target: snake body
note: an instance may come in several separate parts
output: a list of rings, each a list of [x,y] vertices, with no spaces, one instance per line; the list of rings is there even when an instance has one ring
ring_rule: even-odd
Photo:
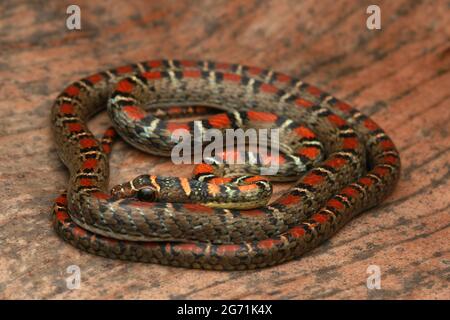
[[[348,105],[313,86],[283,74],[258,68],[226,63],[165,60],[156,60],[121,67],[89,76],[70,85],[58,96],[52,110],[52,126],[59,155],[70,171],[69,190],[57,199],[54,209],[54,227],[58,234],[78,248],[106,257],[184,267],[224,270],[241,270],[272,266],[300,256],[330,237],[354,216],[376,205],[393,190],[400,173],[400,157],[392,141],[374,121]],[[144,116],[141,109],[145,103],[182,103],[214,105],[231,112],[245,112],[249,118],[265,114],[272,114],[308,124],[324,145],[327,157],[304,174],[291,189],[267,206],[250,210],[212,208],[192,203],[143,202],[130,199],[114,199],[107,193],[109,169],[108,164],[109,141],[113,133],[109,132],[102,141],[97,140],[87,127],[88,118],[108,106],[119,133],[128,141],[139,148],[156,147],[159,154],[169,151],[171,145],[166,143],[171,129],[166,122]],[[154,127],[150,133],[145,130],[145,126]]]

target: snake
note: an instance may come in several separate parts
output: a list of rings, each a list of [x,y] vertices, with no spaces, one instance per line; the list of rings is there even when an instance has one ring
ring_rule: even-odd
[[[258,67],[210,61],[176,60],[151,60],[119,67],[91,75],[69,85],[56,98],[51,114],[52,129],[59,156],[70,172],[68,189],[55,200],[53,212],[53,226],[59,236],[77,248],[103,257],[189,268],[212,270],[243,270],[269,267],[298,258],[327,240],[357,215],[377,205],[392,192],[399,178],[401,165],[399,153],[390,137],[370,118],[348,104],[308,83],[282,73]],[[287,191],[267,205],[251,209],[211,207],[200,203],[185,203],[158,201],[141,201],[135,198],[117,198],[108,192],[109,165],[108,158],[115,130],[108,130],[100,141],[88,128],[87,122],[94,115],[107,108],[120,136],[138,148],[159,154],[167,153],[171,147],[169,134],[179,127],[145,112],[148,104],[183,104],[213,106],[232,114],[246,115],[248,119],[257,119],[268,122],[281,118],[305,124],[323,144],[326,157],[304,172]],[[218,128],[232,120],[223,114],[210,121],[201,122]],[[190,188],[180,180],[177,191],[187,193]],[[154,176],[148,176],[155,187],[159,185]]]

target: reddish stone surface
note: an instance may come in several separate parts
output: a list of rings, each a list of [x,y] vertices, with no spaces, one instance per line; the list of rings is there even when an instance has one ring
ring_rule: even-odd
[[[365,26],[367,1],[206,1],[128,1],[99,4],[89,1],[78,1],[82,15],[82,31],[68,31],[65,27],[67,1],[40,2],[12,1],[0,3],[0,166],[0,299],[110,298],[315,299],[449,299],[450,227],[449,203],[450,147],[449,129],[450,113],[450,18],[446,1],[378,1],[382,11],[382,30],[368,30]],[[209,272],[103,259],[77,250],[57,237],[51,227],[50,216],[52,201],[67,185],[67,171],[57,156],[50,132],[49,113],[54,98],[71,81],[103,69],[138,61],[158,58],[212,59],[269,67],[300,77],[341,98],[373,117],[391,136],[401,152],[403,172],[395,192],[380,206],[367,212],[350,223],[332,239],[299,260],[268,269],[248,272]],[[143,172],[171,174],[174,166],[165,159],[147,156],[120,142],[114,147],[112,159],[112,183],[117,183]],[[77,264],[81,269],[81,289],[69,290],[66,286],[66,267]],[[381,290],[369,290],[366,286],[368,265],[378,265],[381,269]],[[103,113],[89,125],[96,132],[100,132],[110,123]],[[192,168],[186,166],[180,174],[188,176]]]

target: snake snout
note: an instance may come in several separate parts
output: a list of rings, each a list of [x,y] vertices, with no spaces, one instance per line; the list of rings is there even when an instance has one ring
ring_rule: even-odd
[[[156,200],[158,195],[157,189],[152,185],[150,177],[147,175],[141,175],[127,182],[114,186],[111,190],[111,194],[113,198],[118,199],[132,198],[136,198],[140,201],[152,202]]]
[[[131,186],[129,182],[121,184],[114,186],[111,190],[111,194],[114,199],[122,199],[127,198],[134,197],[136,192]]]

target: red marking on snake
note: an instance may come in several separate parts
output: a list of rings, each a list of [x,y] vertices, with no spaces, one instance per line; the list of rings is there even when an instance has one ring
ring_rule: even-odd
[[[79,238],[84,237],[87,235],[87,232],[83,229],[79,227],[75,227],[73,230],[73,234],[74,236]]]
[[[174,132],[176,130],[181,129],[189,131],[189,125],[187,123],[183,123],[169,122],[166,127],[170,132]]]
[[[322,94],[322,91],[316,87],[310,85],[309,87],[308,85],[307,91],[312,95],[318,97]]]
[[[305,235],[306,232],[305,231],[303,228],[297,226],[292,228],[288,231],[289,234],[295,238],[299,238]]]
[[[192,203],[186,203],[182,206],[185,208],[189,210],[190,211],[201,213],[207,213],[209,214],[213,212],[213,209],[200,204]]]
[[[107,154],[109,154],[111,152],[111,148],[108,144],[104,144],[102,145],[103,151]]]
[[[300,136],[306,138],[314,138],[316,137],[314,133],[309,129],[305,127],[301,126],[298,127],[292,130]]]
[[[336,199],[331,199],[327,202],[327,206],[329,206],[338,210],[340,210],[344,209],[344,204],[338,200]]]
[[[259,155],[261,158],[263,164],[266,165],[270,165],[271,163],[275,163],[279,165],[286,163],[286,158],[280,154],[280,155],[275,156],[269,155],[265,155],[261,153]]]
[[[334,114],[332,114],[327,116],[328,120],[334,124],[339,127],[346,125],[347,123],[344,119]]]
[[[316,159],[319,154],[320,154],[320,150],[318,148],[314,147],[304,147],[299,150],[299,154],[305,156],[310,159]]]
[[[265,215],[264,211],[257,209],[254,209],[250,210],[243,210],[241,213],[242,216],[246,216],[253,217],[261,216]]]
[[[146,115],[139,107],[135,106],[125,106],[124,105],[123,110],[127,115],[129,117],[134,120],[139,120],[143,119]]]
[[[87,80],[91,82],[93,84],[94,84],[102,80],[104,78],[99,74],[95,74],[93,75],[88,77]]]
[[[98,199],[105,200],[110,199],[111,197],[110,195],[103,192],[95,192],[91,194],[93,195],[93,196]]]
[[[343,158],[335,157],[333,158],[331,158],[324,163],[324,164],[336,169],[340,168],[341,167],[347,163],[347,160]]]
[[[236,74],[224,73],[223,76],[224,80],[230,81],[237,82],[241,81],[241,76],[240,76]]]
[[[142,243],[144,247],[152,249],[155,248],[159,247],[160,244],[157,242],[142,242]]]
[[[310,173],[302,179],[302,182],[310,185],[313,186],[323,181],[324,178],[322,176],[312,173]]]
[[[133,90],[134,86],[134,85],[127,80],[125,79],[124,79],[120,81],[116,87],[116,90],[123,93],[129,93]]]
[[[231,182],[232,179],[228,177],[216,177],[218,178],[213,178],[207,182],[209,182],[209,183],[218,185],[227,183]]]
[[[282,74],[277,74],[276,79],[278,80],[276,81],[283,82],[287,82],[291,81],[292,78],[286,75]]]
[[[108,243],[112,246],[118,245],[117,244],[119,241],[116,239],[104,237],[101,238]]]
[[[373,184],[373,180],[367,177],[363,177],[359,179],[358,182],[362,184],[367,186],[371,186]]]
[[[132,67],[128,65],[129,66],[123,66],[116,68],[116,72],[120,74],[128,73],[133,71],[133,68]]]
[[[171,107],[167,112],[170,114],[178,114],[182,112],[184,110],[180,107],[173,106],[175,107]]]
[[[74,85],[70,85],[72,86],[67,87],[64,92],[71,96],[75,96],[79,94],[80,89]]]
[[[334,106],[342,111],[348,112],[348,111],[352,110],[351,106],[346,103],[342,102],[343,101],[338,101]]]
[[[314,105],[313,102],[300,98],[298,98],[295,100],[295,104],[300,107],[308,108]]]
[[[363,123],[366,128],[372,131],[379,129],[379,127],[375,122],[370,119],[365,119]]]
[[[349,197],[351,197],[353,198],[358,196],[359,195],[359,191],[349,186],[347,187],[346,187],[340,191],[343,194]]]
[[[130,204],[131,206],[138,207],[153,207],[157,204],[154,202],[138,201],[131,201]]]
[[[268,178],[261,176],[254,176],[250,177],[243,180],[247,183],[252,183],[263,180],[264,181],[268,181]]]
[[[82,165],[83,169],[91,169],[95,168],[98,162],[98,160],[94,158],[89,158],[85,160]]]
[[[260,87],[261,91],[268,93],[273,93],[271,94],[278,92],[279,89],[278,88],[274,86],[269,84],[263,83]]]
[[[63,105],[62,103],[59,109],[61,113],[66,114],[73,114],[74,112],[74,107],[73,105],[68,103],[64,103]]]
[[[106,130],[104,134],[105,137],[115,137],[116,135],[116,131],[114,129],[110,128],[111,129]]]
[[[210,165],[203,163],[196,165],[193,172],[194,172],[195,175],[202,173],[212,173],[214,172],[214,168]]]
[[[74,133],[75,132],[79,132],[83,130],[83,128],[81,124],[79,123],[68,123],[67,126],[70,132]]]
[[[218,128],[226,128],[230,127],[231,123],[229,118],[228,115],[224,114],[218,114],[210,117],[209,117],[208,121],[213,127]]]
[[[147,61],[146,63],[149,67],[154,68],[158,67],[162,65],[162,61],[160,60],[153,60],[151,61]]]
[[[58,211],[56,214],[56,218],[63,223],[64,223],[66,219],[70,218],[67,212],[65,211]]]
[[[82,148],[90,148],[96,146],[97,146],[97,141],[95,139],[91,138],[84,138],[80,140],[79,143]]]
[[[90,148],[96,146],[97,146],[97,141],[95,139],[91,138],[84,138],[80,140],[79,143],[82,148]]]
[[[227,245],[221,245],[217,247],[217,253],[220,255],[233,254],[239,250],[240,248],[240,246],[238,245],[231,244]]]
[[[193,243],[183,243],[181,244],[177,244],[173,246],[173,249],[178,250],[176,249],[183,251],[192,252],[198,254],[204,253],[203,252],[203,248],[202,248],[197,245]]]
[[[359,144],[359,142],[357,138],[355,137],[347,137],[343,139],[343,148],[346,149],[355,149]]]
[[[187,67],[191,67],[196,66],[196,63],[194,61],[186,60],[181,60],[180,63],[182,66]]]
[[[200,78],[201,76],[201,71],[197,70],[186,70],[188,71],[183,71],[183,77],[190,78]]]
[[[258,188],[258,186],[254,184],[251,184],[247,185],[242,185],[238,186],[238,189],[243,192],[244,192],[256,189]]]
[[[216,66],[217,69],[225,70],[229,70],[230,68],[230,64],[226,63],[217,63]]]
[[[257,243],[257,246],[262,249],[269,249],[273,247],[277,244],[281,242],[281,240],[271,239],[264,239],[266,240],[262,240]]]
[[[384,167],[377,166],[371,171],[374,173],[380,176],[380,177],[384,177],[385,176],[389,173],[389,169],[388,169]]]
[[[281,198],[277,201],[279,203],[285,205],[297,204],[300,202],[301,198],[300,196],[292,195],[293,194],[288,194],[288,195]]]
[[[388,156],[383,157],[383,162],[389,164],[394,164],[398,161],[396,157],[388,155]]]
[[[89,187],[87,186],[91,186],[93,185],[93,181],[92,183],[91,179],[87,178],[82,178],[79,180],[79,184],[82,186]]]
[[[267,112],[262,112],[250,110],[250,111],[247,112],[248,119],[254,121],[272,122],[276,121],[278,117],[275,114]]]
[[[56,198],[55,201],[56,203],[64,205],[64,206],[67,205],[67,197],[65,196],[60,196]]]
[[[142,73],[142,76],[149,80],[156,79],[161,79],[162,77],[162,76],[161,72],[157,71],[152,71],[150,72],[146,72]]]
[[[258,67],[248,67],[248,69],[247,70],[249,74],[254,75],[258,75],[262,73],[263,69],[262,69]]]
[[[387,140],[385,140],[380,143],[380,144],[384,151],[385,150],[389,150],[394,148],[393,142],[389,139]]]
[[[315,214],[310,218],[316,222],[320,223],[324,223],[324,222],[328,221],[329,217],[326,215],[321,214],[317,213]]]
[[[216,196],[220,191],[220,186],[216,184],[212,183],[208,183],[207,185],[208,193],[213,196]]]

